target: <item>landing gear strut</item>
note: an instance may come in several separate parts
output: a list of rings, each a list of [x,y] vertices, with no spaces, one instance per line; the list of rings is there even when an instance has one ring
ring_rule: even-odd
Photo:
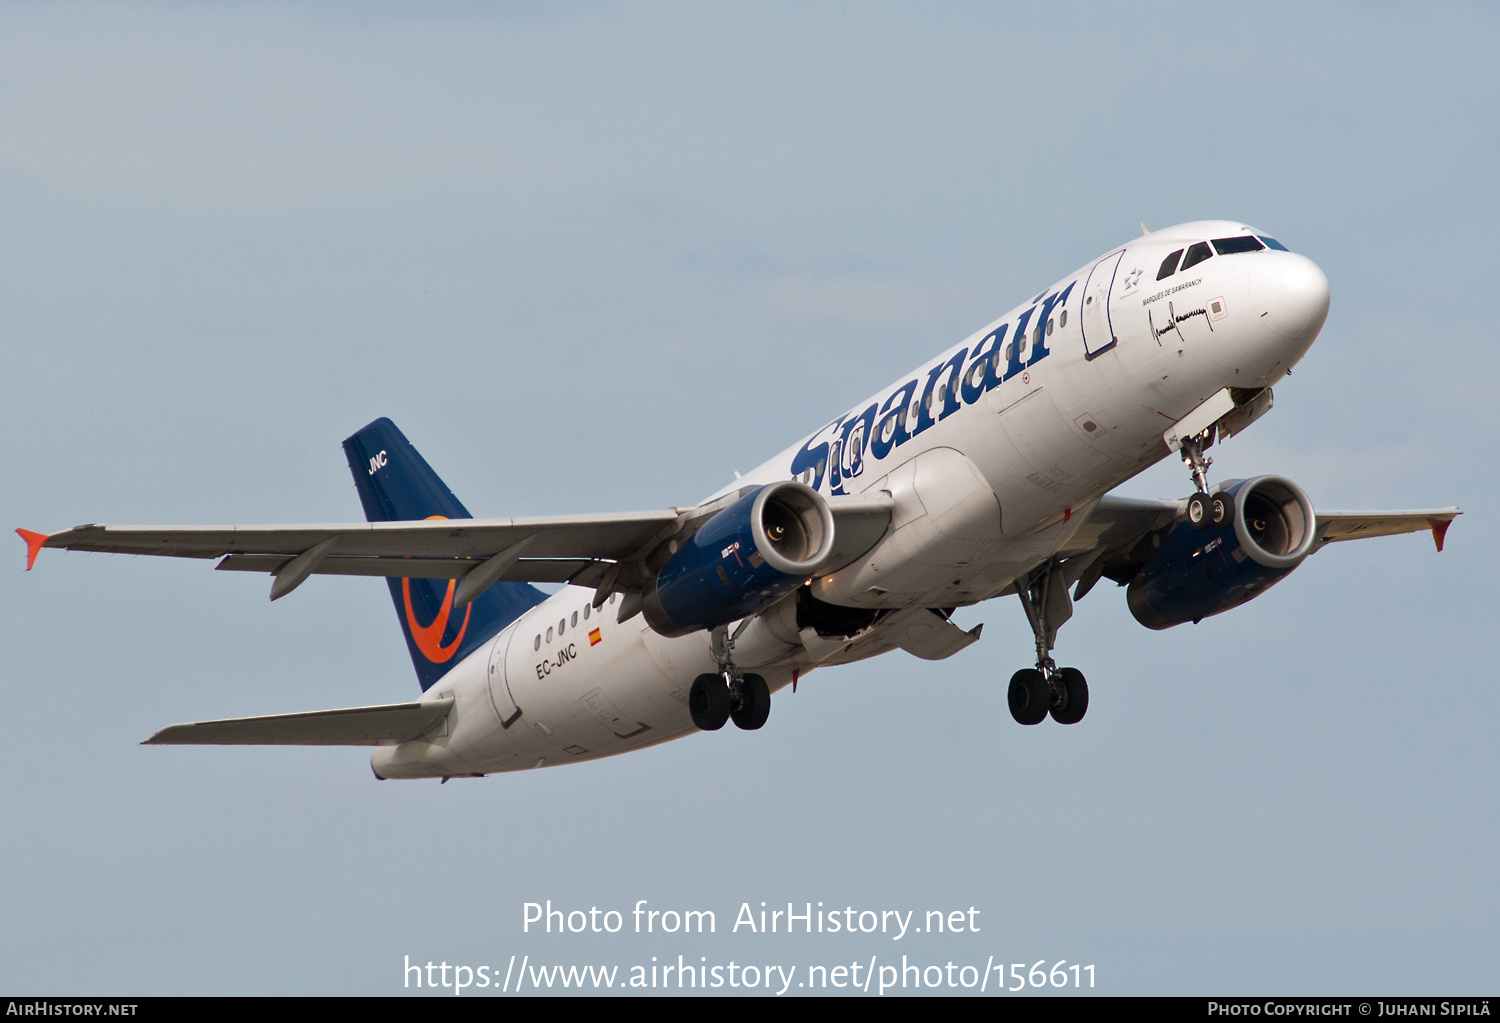
[[[1195,529],[1205,529],[1211,527],[1218,529],[1228,528],[1233,522],[1234,510],[1233,495],[1222,492],[1210,496],[1208,492],[1207,470],[1213,460],[1204,455],[1204,450],[1211,445],[1214,438],[1214,427],[1202,433],[1182,440],[1180,449],[1184,463],[1188,466],[1196,491],[1189,499],[1186,511],[1187,520]]]
[[[1038,724],[1050,714],[1060,724],[1075,724],[1084,717],[1088,704],[1088,687],[1083,674],[1075,668],[1058,668],[1051,655],[1058,628],[1072,616],[1072,600],[1067,591],[1068,581],[1061,564],[1055,560],[1042,565],[1025,578],[1017,580],[1017,592],[1033,630],[1036,642],[1037,666],[1017,671],[1011,678],[1006,700],[1014,719],[1024,725]]]
[[[689,709],[694,725],[705,731],[718,730],[731,718],[737,727],[746,730],[757,730],[765,724],[770,711],[770,691],[764,677],[753,673],[739,673],[733,666],[733,638],[724,625],[711,631],[713,650],[719,665],[718,673],[706,673],[696,677],[689,694]]]

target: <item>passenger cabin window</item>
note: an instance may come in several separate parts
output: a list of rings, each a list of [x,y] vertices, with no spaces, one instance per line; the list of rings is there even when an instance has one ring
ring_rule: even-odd
[[[534,643],[534,650],[539,650],[541,644],[542,638],[540,633],[536,635]]]
[[[1267,236],[1258,236],[1263,243],[1270,249],[1281,251],[1289,251],[1284,245],[1275,239]]]
[[[554,631],[552,627],[549,627],[546,634],[546,641],[549,643],[553,641]]]
[[[1182,255],[1184,250],[1178,249],[1167,256],[1162,262],[1156,278],[1159,281],[1164,279],[1170,276],[1176,272],[1179,260]]]
[[[575,611],[572,615],[570,621],[570,626],[576,627],[578,623],[579,617],[579,613]]]
[[[583,616],[585,620],[589,619],[591,612],[592,604],[586,604],[583,610]]]
[[[1185,257],[1179,269],[1184,271],[1197,264],[1212,257],[1212,253],[1207,242],[1199,242],[1189,247]]]
[[[1219,255],[1224,255],[1256,251],[1261,251],[1264,247],[1254,235],[1237,237],[1217,239],[1213,239],[1213,246]]]

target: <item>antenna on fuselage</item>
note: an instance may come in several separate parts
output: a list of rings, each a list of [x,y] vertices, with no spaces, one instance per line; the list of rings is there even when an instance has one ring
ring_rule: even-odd
[[[1148,235],[1151,233],[1144,223],[1145,222],[1141,220],[1140,225],[1143,236]]]

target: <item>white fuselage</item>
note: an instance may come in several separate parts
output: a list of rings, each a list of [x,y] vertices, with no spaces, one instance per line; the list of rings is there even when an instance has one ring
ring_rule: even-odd
[[[1284,376],[1312,343],[1326,315],[1329,293],[1323,273],[1304,256],[1273,249],[1212,257],[1158,281],[1158,269],[1167,254],[1208,240],[1251,233],[1235,221],[1191,223],[1138,238],[1081,268],[721,490],[715,497],[749,486],[798,477],[825,495],[887,490],[896,500],[890,528],[878,545],[848,566],[812,581],[814,595],[828,603],[869,608],[955,607],[989,599],[1064,547],[1099,497],[1169,454],[1162,432],[1222,388],[1262,389]],[[592,590],[566,586],[457,665],[422,697],[455,701],[441,734],[377,749],[371,763],[379,777],[447,777],[526,769],[618,754],[693,732],[686,696],[695,676],[718,669],[706,632],[671,639],[656,634],[640,615],[617,623],[618,596],[595,612]],[[833,645],[799,645],[793,628],[736,658],[763,675],[774,692],[813,667],[858,660],[893,648],[877,635]]]

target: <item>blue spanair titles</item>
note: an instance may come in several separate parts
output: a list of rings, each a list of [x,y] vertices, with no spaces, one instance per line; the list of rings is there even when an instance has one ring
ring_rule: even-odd
[[[916,436],[969,405],[976,404],[985,393],[1031,368],[1049,355],[1046,327],[1054,310],[1064,306],[1076,282],[1070,283],[1033,303],[1014,320],[1002,324],[982,337],[971,349],[965,347],[892,389],[885,397],[860,410],[851,410],[812,435],[792,459],[789,472],[820,491],[826,476],[830,495],[845,494],[845,483],[862,475],[867,458],[879,461]]]

